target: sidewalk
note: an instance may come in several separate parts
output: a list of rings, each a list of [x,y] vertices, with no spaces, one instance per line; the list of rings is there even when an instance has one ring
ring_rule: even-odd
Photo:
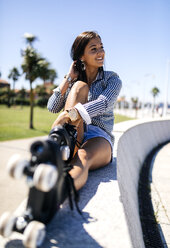
[[[87,183],[80,192],[80,199],[79,206],[84,215],[85,221],[77,212],[75,208],[74,212],[70,210],[67,200],[63,207],[56,215],[52,221],[48,226],[46,239],[42,247],[45,248],[53,247],[68,248],[114,248],[131,248],[131,244],[128,232],[126,221],[122,204],[120,200],[120,193],[117,180],[116,169],[116,161],[114,160],[111,164],[101,169],[89,173],[89,177]],[[14,180],[7,175],[5,169],[6,163],[13,153],[20,153],[24,158],[29,157],[28,149],[31,143],[40,138],[35,138],[33,139],[20,140],[5,142],[0,142],[0,152],[2,155],[0,165],[0,197],[1,201],[0,208],[0,215],[5,211],[13,212],[21,205],[17,212],[22,212],[24,204],[21,204],[27,196],[28,189],[24,179],[18,181]],[[5,239],[0,236],[0,247],[17,248],[23,248],[22,241],[22,235],[15,233],[8,239]]]
[[[28,189],[24,179],[20,180],[15,180],[10,177],[7,173],[6,166],[9,159],[12,155],[17,154],[15,153],[20,154],[22,158],[26,159],[30,157],[29,150],[30,145],[33,141],[38,139],[42,139],[42,137],[40,138],[35,138],[16,140],[10,141],[0,142],[0,191],[0,197],[1,201],[0,206],[0,215],[5,211],[15,211],[15,210],[24,199],[27,195]]]
[[[135,109],[128,109],[122,108],[120,109],[116,108],[115,110],[114,108],[114,113],[117,114],[123,115],[126,116],[137,119],[141,119],[152,118],[154,119],[161,118],[161,116],[159,112],[155,111],[154,114],[153,114],[151,109],[140,109],[136,111]],[[170,112],[168,112],[167,115],[168,116],[170,117]]]
[[[82,211],[86,221],[74,210],[73,213],[69,208],[67,200],[62,208],[56,215],[47,228],[47,236],[43,248],[93,248],[132,248],[122,204],[120,200],[120,193],[117,180],[116,167],[116,157],[113,162],[106,167],[89,173],[89,178],[85,186],[80,192],[80,201],[79,206]],[[4,142],[0,142],[0,152],[1,156],[0,163],[0,197],[1,201],[0,208],[0,215],[6,211],[14,212],[20,206],[19,211],[23,210],[23,202],[27,196],[28,188],[24,179],[18,181],[11,178],[7,175],[5,168],[8,160],[13,154],[18,153],[24,158],[29,158],[29,145],[35,140],[40,139],[44,139],[45,137]],[[170,161],[170,143],[159,151],[154,161],[152,173],[152,195],[153,203],[167,247],[170,247]],[[0,236],[0,247],[17,248],[23,248],[22,241],[22,235],[15,233],[9,239],[5,239]],[[115,143],[114,154],[116,154],[117,147]],[[118,132],[114,135],[120,135]]]
[[[153,162],[152,177],[151,188],[151,192],[152,202],[158,223],[160,224],[160,232],[162,233],[162,237],[164,240],[165,247],[170,247],[170,143],[166,144],[161,150],[159,150]]]

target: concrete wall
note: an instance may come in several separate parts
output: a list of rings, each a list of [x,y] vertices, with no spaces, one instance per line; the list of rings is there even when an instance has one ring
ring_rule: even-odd
[[[120,190],[121,198],[124,208],[125,213],[130,236],[132,242],[132,246],[136,248],[141,248],[145,247],[143,239],[142,231],[140,221],[138,209],[138,182],[140,170],[144,160],[149,152],[155,147],[160,144],[170,139],[170,120],[164,119],[159,120],[149,120],[143,121],[139,120],[135,121],[130,121],[122,123],[115,125],[114,133],[116,137],[117,141],[114,143],[117,143],[117,174],[118,182]]]

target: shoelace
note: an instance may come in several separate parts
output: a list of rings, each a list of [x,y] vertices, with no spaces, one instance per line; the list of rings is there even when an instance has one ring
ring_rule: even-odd
[[[75,145],[79,148],[81,148],[81,144],[82,145],[76,138],[75,135],[71,132],[69,132],[69,134],[72,138],[74,141]]]
[[[73,203],[72,194],[73,194],[75,205],[77,210],[80,215],[82,215],[82,213],[80,209],[79,208],[78,204],[79,198],[79,194],[76,189],[74,185],[74,183],[73,179],[69,173],[69,171],[74,167],[71,165],[66,165],[68,166],[64,168],[64,172],[66,172],[66,181],[68,193],[69,203],[70,209],[73,210]]]

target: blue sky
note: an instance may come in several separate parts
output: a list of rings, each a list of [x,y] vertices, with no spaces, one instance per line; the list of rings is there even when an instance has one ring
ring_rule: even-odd
[[[58,78],[55,82],[59,84],[64,76],[67,72],[71,63],[70,50],[72,44],[77,35],[84,31],[90,30],[94,30],[98,32],[102,38],[106,52],[105,69],[117,72],[122,80],[123,86],[120,96],[126,96],[127,99],[138,96],[140,100],[148,100],[152,98],[150,92],[151,88],[157,86],[161,92],[157,101],[162,101],[167,89],[165,84],[167,61],[170,57],[170,0],[164,0],[85,0],[87,1],[76,0],[0,0],[0,28],[1,32],[0,45],[0,70],[2,74],[2,78],[8,80],[9,70],[15,66],[19,68],[22,62],[20,52],[26,45],[24,41],[23,34],[27,32],[35,35],[40,39],[33,44],[41,54],[50,62],[52,67],[55,68],[58,74]],[[25,81],[23,76],[16,84],[16,88],[24,87],[29,89],[29,82]],[[34,86],[41,83],[41,81],[35,81]],[[168,95],[170,100],[170,88],[169,86]]]

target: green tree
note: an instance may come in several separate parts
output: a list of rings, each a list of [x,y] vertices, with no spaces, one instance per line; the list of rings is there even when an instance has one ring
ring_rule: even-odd
[[[13,80],[13,90],[15,90],[15,84],[18,79],[20,75],[20,74],[17,68],[15,67],[13,67],[10,71],[9,76],[8,74],[8,78]]]
[[[48,96],[47,91],[46,93],[46,89],[44,85],[37,85],[35,89],[35,92],[39,95],[37,96],[44,97]]]
[[[23,50],[21,54],[23,58],[23,61],[21,66],[22,68],[23,74],[25,74],[25,75],[26,80],[29,80],[30,84],[30,123],[29,125],[32,130],[33,128],[33,116],[34,102],[34,98],[33,83],[37,78],[41,78],[43,81],[48,80],[52,77],[54,81],[54,79],[57,75],[54,69],[50,69],[50,64],[46,59],[41,57],[39,53],[33,48],[33,42],[38,39],[37,38],[37,37],[31,34],[26,33],[24,36],[28,44],[25,50]]]
[[[41,59],[40,55],[39,55],[33,47],[32,44],[37,38],[33,35],[29,34],[25,34],[25,38],[28,45],[25,50],[22,51],[21,54],[23,58],[23,61],[21,66],[23,71],[23,75],[24,73],[25,75],[26,80],[29,80],[30,86],[30,121],[29,125],[30,129],[33,129],[33,117],[34,99],[34,94],[32,85],[35,80],[39,77],[39,68],[38,63]]]
[[[50,63],[46,60],[43,58],[38,62],[39,69],[39,73],[40,77],[43,81],[45,83],[47,81],[49,81],[53,83],[55,79],[56,77],[57,79],[57,74],[55,70],[56,69],[51,69],[50,67]]]
[[[12,97],[11,101],[12,99],[12,104],[14,104],[15,92],[15,84],[18,79],[20,76],[20,74],[17,68],[15,67],[13,67],[10,71],[9,76],[8,74],[8,78],[13,80],[13,85],[12,89],[13,88]]]
[[[39,69],[39,73],[40,77],[43,81],[45,84],[45,81],[49,79],[49,73],[50,75],[49,70],[50,63],[46,61],[46,60],[42,58],[38,63]]]
[[[153,89],[152,87],[151,93],[153,97],[153,104],[152,113],[154,117],[155,103],[156,98],[160,92],[159,88],[155,87]]]
[[[25,98],[27,94],[27,93],[25,89],[26,88],[22,88],[19,92],[18,95],[21,99],[25,99]]]
[[[133,104],[133,108],[135,109],[135,118],[137,118],[138,104],[138,97],[132,97],[131,100]]]
[[[48,93],[47,93],[45,85],[44,84],[42,85],[37,85],[35,89],[36,94],[37,92],[38,97],[37,102],[36,102],[38,106],[43,107],[45,107],[47,105],[48,99]]]
[[[55,69],[50,69],[49,72],[49,82],[50,80],[53,84],[54,82],[57,77],[57,71],[56,73]]]
[[[160,90],[156,87],[154,87],[151,91],[151,93],[154,99],[160,92]]]
[[[29,33],[25,33],[24,36],[25,40],[26,38],[26,43],[28,43],[31,47],[34,41],[38,40],[38,38],[34,35]]]
[[[22,108],[23,105],[27,105],[28,103],[28,99],[26,98],[27,94],[26,90],[23,88],[17,93],[16,103],[21,105]]]
[[[9,108],[11,105],[11,100],[14,96],[14,94],[12,90],[10,90],[10,87],[3,87],[5,88],[0,88],[0,103],[2,104],[6,104]]]

